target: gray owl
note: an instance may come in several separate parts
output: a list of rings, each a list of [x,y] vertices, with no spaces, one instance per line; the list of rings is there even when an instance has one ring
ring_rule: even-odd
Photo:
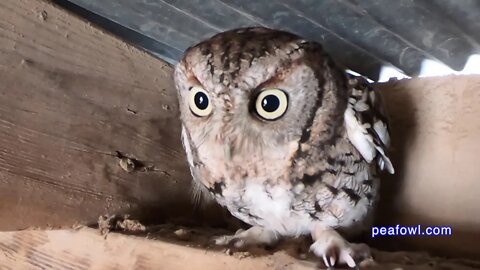
[[[393,174],[394,169],[386,151],[389,141],[388,127],[380,97],[363,79],[348,75],[336,66],[318,43],[305,40],[291,33],[258,27],[232,30],[218,34],[188,49],[175,69],[174,77],[177,90],[182,124],[182,139],[194,182],[208,193],[234,216],[253,227],[233,235],[218,237],[215,242],[220,245],[233,245],[237,247],[262,244],[271,245],[283,237],[296,237],[310,234],[313,240],[310,250],[322,259],[328,267],[343,264],[352,267],[370,254],[368,245],[349,243],[344,236],[360,232],[368,226],[378,196],[379,180],[377,173],[383,169]]]

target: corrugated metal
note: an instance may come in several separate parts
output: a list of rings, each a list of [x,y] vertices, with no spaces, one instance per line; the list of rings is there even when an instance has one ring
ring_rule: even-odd
[[[325,48],[336,60],[347,68],[374,79],[378,78],[380,68],[386,65],[395,67],[410,76],[416,76],[419,72],[423,59],[430,59],[440,62],[455,70],[461,70],[471,54],[480,53],[480,0],[284,0],[266,1],[244,0],[122,0],[110,1],[88,0],[55,1],[56,2],[130,41],[148,50],[171,63],[175,63],[186,48],[201,40],[221,31],[243,26],[261,25],[290,31],[323,44]]]

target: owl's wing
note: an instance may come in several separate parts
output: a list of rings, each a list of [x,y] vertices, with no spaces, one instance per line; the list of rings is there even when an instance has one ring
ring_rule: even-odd
[[[213,199],[207,189],[202,183],[201,176],[195,168],[198,163],[198,159],[197,157],[196,150],[192,148],[190,137],[188,132],[186,128],[182,125],[182,129],[181,136],[182,144],[186,154],[188,163],[193,180],[192,185],[193,200],[195,205],[205,206],[209,203],[213,202]]]
[[[350,94],[346,111],[344,116],[348,139],[360,153],[366,161],[370,163],[375,160],[379,166],[380,169],[385,170],[392,174],[394,173],[394,168],[386,152],[387,148],[390,144],[390,140],[387,117],[383,108],[383,104],[380,96],[368,83],[364,78],[348,75],[348,83]]]

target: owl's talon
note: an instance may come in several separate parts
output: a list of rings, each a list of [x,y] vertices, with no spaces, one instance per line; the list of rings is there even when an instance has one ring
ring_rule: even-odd
[[[311,246],[310,249],[315,255],[322,258],[325,265],[329,268],[333,267],[337,264],[347,265],[351,268],[355,268],[357,266],[357,262],[370,257],[370,250],[368,246],[364,244],[352,244],[343,239],[336,231],[327,229],[325,230],[320,230],[313,234],[315,241]]]
[[[330,247],[329,250],[325,251],[318,245],[312,244],[311,251],[317,255],[322,257],[325,265],[328,267],[334,267],[338,261],[339,264],[347,264],[350,268],[354,268],[358,265],[355,259],[360,260],[366,259],[370,256],[363,255],[366,253],[359,253],[353,248],[349,246],[354,244],[350,244],[347,242],[345,242],[345,245],[341,244],[331,244],[336,247]]]
[[[325,254],[324,253],[323,258],[324,264],[329,268],[334,266],[336,261],[336,258],[333,256],[335,255],[329,256]]]
[[[344,260],[350,268],[355,268],[356,266],[355,260],[354,260],[350,254],[347,254],[343,256],[344,258]]]

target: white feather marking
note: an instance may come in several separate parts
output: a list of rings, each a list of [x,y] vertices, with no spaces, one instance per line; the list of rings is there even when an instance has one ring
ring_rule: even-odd
[[[261,218],[261,226],[280,233],[283,235],[297,236],[301,234],[308,233],[311,222],[311,220],[308,214],[302,215],[292,215],[292,212],[290,208],[293,198],[293,194],[291,191],[280,186],[275,186],[269,189],[269,193],[266,192],[265,185],[253,182],[247,182],[245,186],[245,192],[242,199],[246,207],[250,209],[250,213]]]
[[[355,103],[354,102],[354,106],[355,110],[361,112],[361,111],[365,111],[369,109],[369,106],[363,101],[359,101]]]
[[[252,183],[248,183],[246,186],[244,196],[244,200],[249,202],[253,205],[262,205],[262,208],[257,210],[260,212],[268,213],[273,216],[278,217],[282,216],[285,212],[289,212],[289,206],[292,199],[290,194],[284,191],[285,189],[274,188],[270,191],[272,197],[277,197],[278,200],[272,200],[267,194],[265,190],[265,186],[260,184]]]
[[[390,139],[386,124],[383,121],[379,120],[374,123],[374,129],[378,135],[384,145],[388,146],[390,143]]]
[[[182,124],[181,137],[182,144],[185,150],[187,158],[187,160],[191,168],[194,166],[193,162],[193,158],[191,150],[190,143],[188,140],[185,127]],[[192,175],[193,177],[193,172]]]
[[[186,129],[182,124],[181,138],[182,144],[185,150],[187,158],[187,162],[188,162],[191,175],[194,181],[192,183],[192,192],[193,202],[195,206],[200,205],[203,203],[211,201],[212,199],[210,195],[206,190],[205,186],[201,182],[201,180],[196,177],[194,171],[194,166],[193,155],[191,149],[190,142],[187,136]]]
[[[369,163],[372,161],[376,154],[376,150],[373,143],[370,137],[370,141],[368,136],[366,136],[367,132],[365,128],[358,122],[354,115],[354,111],[349,105],[345,112],[344,116],[347,133],[348,137],[351,142],[357,149],[366,161]]]
[[[392,164],[390,160],[386,155],[384,149],[380,146],[375,144],[373,140],[372,135],[368,133],[367,129],[367,125],[363,125],[358,121],[354,115],[354,111],[349,104],[346,110],[344,116],[347,135],[350,141],[360,153],[365,160],[369,163],[377,156],[377,152],[381,154],[383,162],[378,163],[381,169],[386,168],[389,173],[394,174],[394,169]],[[389,140],[387,129],[385,124],[380,124],[374,123],[374,129],[384,144],[385,144],[385,140]],[[375,124],[376,124],[377,128],[375,128]],[[368,128],[370,126],[368,123]]]

